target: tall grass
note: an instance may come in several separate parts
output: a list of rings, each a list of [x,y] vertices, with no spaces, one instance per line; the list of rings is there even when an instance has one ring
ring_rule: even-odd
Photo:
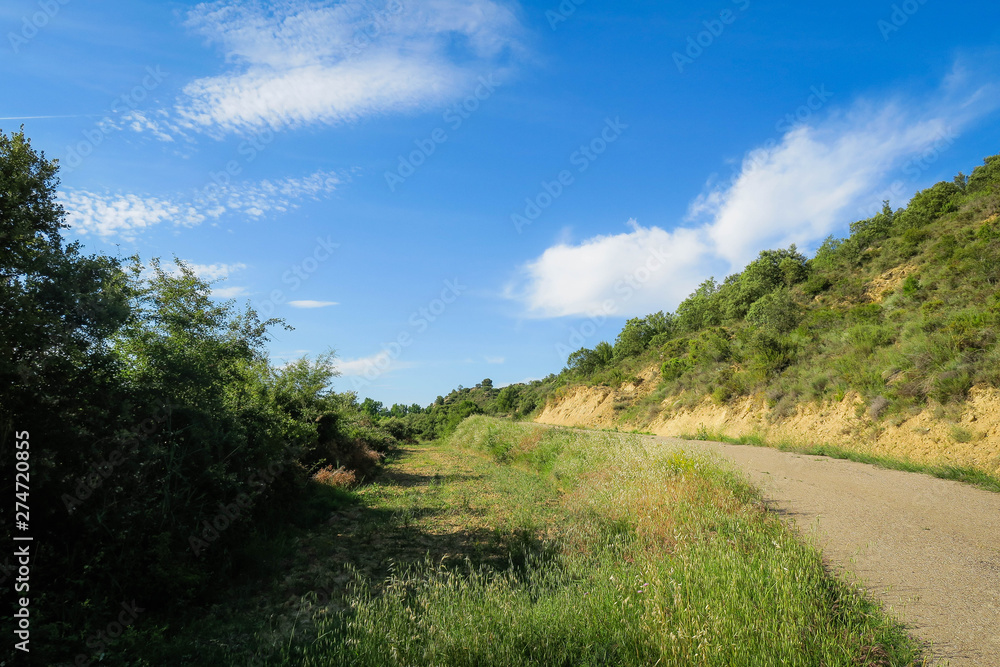
[[[345,613],[319,615],[305,635],[289,641],[271,663],[311,665],[817,665],[910,664],[918,653],[903,629],[860,592],[826,574],[817,550],[799,541],[778,519],[766,512],[760,494],[732,470],[704,456],[657,445],[631,435],[571,432],[472,416],[461,425],[449,443],[469,455],[490,457],[493,471],[481,482],[484,494],[530,516],[523,524],[535,530],[521,559],[510,558],[507,567],[429,561],[395,570],[386,582],[372,584],[358,576]],[[501,495],[495,489],[516,479],[551,492],[527,506],[515,487]]]

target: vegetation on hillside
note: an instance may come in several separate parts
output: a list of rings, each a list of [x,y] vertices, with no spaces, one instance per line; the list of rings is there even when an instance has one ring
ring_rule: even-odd
[[[1000,386],[1000,347],[996,344],[1000,313],[1000,155],[989,157],[967,177],[962,174],[917,193],[905,208],[892,210],[887,201],[879,214],[852,224],[848,238],[829,237],[810,260],[795,248],[762,251],[745,269],[718,282],[710,277],[672,312],[660,312],[628,321],[613,343],[602,342],[571,354],[563,371],[536,383],[505,388],[533,405],[542,405],[564,387],[580,384],[617,386],[634,380],[638,372],[653,365],[659,368],[660,386],[645,399],[651,417],[667,395],[693,406],[708,396],[719,404],[752,394],[766,397],[775,419],[790,414],[799,401],[841,399],[850,391],[864,397],[864,409],[874,421],[924,409],[929,401],[945,404],[964,401],[973,385]]]

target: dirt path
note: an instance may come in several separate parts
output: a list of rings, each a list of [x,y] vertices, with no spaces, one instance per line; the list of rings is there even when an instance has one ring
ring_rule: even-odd
[[[903,619],[917,637],[931,643],[934,657],[951,665],[1000,666],[1000,495],[925,475],[888,470],[849,461],[783,452],[768,448],[654,438],[658,441],[717,453],[737,463],[764,492],[775,511],[789,516],[804,533],[815,534],[827,560],[849,577],[853,573],[872,592]]]

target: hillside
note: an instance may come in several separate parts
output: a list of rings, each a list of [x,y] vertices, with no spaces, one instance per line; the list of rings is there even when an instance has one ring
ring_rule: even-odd
[[[764,251],[742,271],[719,282],[710,277],[673,312],[660,312],[629,320],[613,344],[605,342],[571,353],[563,372],[530,384],[457,390],[430,408],[444,414],[464,404],[463,411],[532,416],[545,423],[645,430],[667,435],[706,433],[833,445],[857,451],[926,463],[965,466],[994,474],[1000,471],[1000,353],[996,341],[1000,312],[1000,156],[993,156],[971,171],[917,193],[906,207],[893,210],[887,203],[878,215],[852,223],[848,239],[828,238],[810,259],[794,248]]]

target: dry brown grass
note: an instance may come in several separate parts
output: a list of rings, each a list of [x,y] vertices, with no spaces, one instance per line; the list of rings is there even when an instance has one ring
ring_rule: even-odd
[[[312,477],[313,480],[336,488],[347,488],[355,484],[356,480],[356,476],[354,470],[349,470],[342,466],[335,469],[331,466],[327,466],[317,471]]]
[[[514,449],[513,454],[515,458],[523,455],[528,454],[536,449],[541,441],[545,430],[539,428],[531,431],[520,439]]]

